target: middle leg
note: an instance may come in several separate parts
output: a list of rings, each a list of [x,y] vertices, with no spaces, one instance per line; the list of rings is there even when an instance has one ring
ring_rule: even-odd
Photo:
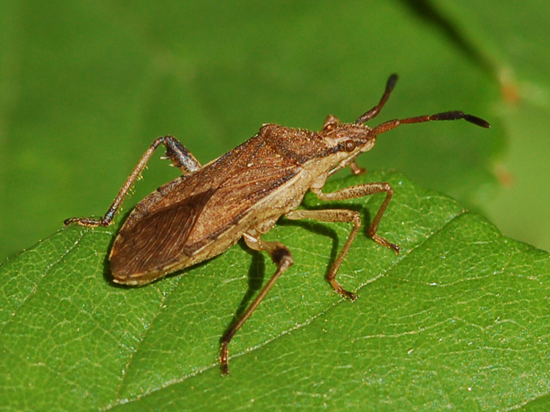
[[[331,284],[335,291],[341,295],[354,301],[357,295],[344,289],[336,279],[337,273],[351,246],[361,226],[361,219],[359,213],[355,211],[344,209],[326,209],[324,210],[295,210],[290,212],[285,215],[288,219],[295,220],[308,219],[326,222],[339,222],[352,223],[353,227],[343,247],[329,271],[327,275],[327,279]]]

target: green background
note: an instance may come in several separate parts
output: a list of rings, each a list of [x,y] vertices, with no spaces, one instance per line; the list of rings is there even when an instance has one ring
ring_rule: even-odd
[[[420,186],[435,189],[459,199],[462,204],[489,217],[505,234],[548,250],[550,245],[548,153],[549,67],[547,2],[435,1],[278,2],[270,5],[252,2],[69,2],[28,3],[0,1],[0,257],[12,256],[2,268],[1,398],[15,409],[47,408],[62,399],[61,409],[104,410],[130,402],[129,409],[201,407],[205,398],[220,409],[225,405],[253,406],[247,389],[261,382],[262,393],[254,393],[256,404],[342,408],[364,405],[365,396],[378,407],[424,408],[453,405],[465,409],[500,409],[519,405],[544,395],[547,386],[546,301],[547,255],[502,237],[479,217],[460,218],[462,207],[439,195],[404,184],[401,204],[396,195],[394,216],[384,220],[386,236],[419,252],[403,264],[365,239],[348,262],[356,289],[365,286],[359,306],[340,301],[321,278],[328,258],[334,258],[330,240],[345,238],[348,228],[337,226],[315,255],[306,254],[320,244],[319,236],[294,233],[301,228],[285,224],[271,236],[287,243],[302,266],[300,278],[287,277],[265,307],[236,338],[233,380],[220,380],[215,360],[219,335],[246,296],[247,273],[254,293],[254,273],[271,273],[271,265],[237,247],[188,276],[176,277],[132,292],[107,284],[104,259],[114,228],[90,233],[73,227],[54,235],[14,260],[14,254],[59,230],[65,217],[103,214],[140,156],[155,137],[170,133],[179,138],[204,164],[253,135],[266,121],[317,130],[329,113],[351,122],[378,101],[389,73],[398,72],[401,79],[378,121],[458,108],[489,120],[494,127],[486,131],[464,122],[404,126],[386,135],[359,162],[370,170],[395,169]],[[154,159],[124,210],[178,172]],[[449,227],[437,237],[438,220],[456,218],[460,230]],[[373,175],[401,187],[402,175]],[[310,365],[306,356],[317,343],[323,345]],[[461,261],[439,266],[446,253]],[[227,293],[225,287],[238,280],[245,283]],[[457,237],[467,246],[455,254]],[[506,278],[483,277],[486,269]],[[416,328],[434,333],[416,338]],[[433,288],[440,283],[451,285],[451,291]],[[431,207],[415,199],[436,199]],[[489,244],[488,250],[477,251],[475,245]],[[307,360],[294,365],[293,355]],[[403,385],[418,395],[409,397]]]
[[[495,127],[489,132],[461,125],[427,125],[404,128],[381,138],[375,149],[360,161],[370,169],[389,168],[399,170],[424,186],[445,191],[488,215],[506,234],[550,250],[549,220],[546,208],[550,195],[546,161],[550,150],[547,134],[548,92],[546,2],[474,2],[470,3],[437,2],[435,9],[429,2],[344,2],[335,7],[325,2],[279,2],[265,5],[253,2],[164,2],[155,6],[149,2],[93,2],[54,1],[46,3],[1,2],[0,123],[0,256],[10,256],[60,228],[65,217],[102,214],[149,143],[157,136],[170,133],[178,137],[204,163],[252,136],[263,122],[273,122],[295,127],[318,129],[329,112],[349,122],[376,103],[388,74],[398,72],[402,78],[379,120],[459,108],[486,118]],[[176,174],[163,164],[153,163],[127,207]],[[495,189],[492,174],[511,187]]]

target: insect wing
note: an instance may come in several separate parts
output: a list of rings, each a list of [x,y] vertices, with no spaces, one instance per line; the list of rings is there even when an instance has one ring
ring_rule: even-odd
[[[110,258],[110,268],[116,280],[122,283],[126,280],[133,277],[138,278],[140,274],[153,273],[158,273],[170,264],[179,260],[188,238],[199,216],[213,194],[216,190],[210,189],[204,192],[195,194],[176,204],[157,211],[138,220],[136,224],[128,228],[123,227],[118,236],[112,248]]]
[[[276,151],[259,138],[253,138],[206,166],[198,172],[181,177],[165,185],[140,203],[141,207],[136,207],[121,229],[111,251],[110,268],[117,283],[144,284],[152,281],[173,270],[175,266],[185,267],[184,261],[216,240],[229,231],[234,230],[234,234],[227,239],[228,246],[237,242],[242,233],[235,229],[266,197],[299,172],[297,165],[277,155]],[[212,257],[224,251],[219,248],[216,253],[206,254],[205,258]],[[159,190],[167,194],[159,196]],[[242,231],[249,228],[243,226]]]

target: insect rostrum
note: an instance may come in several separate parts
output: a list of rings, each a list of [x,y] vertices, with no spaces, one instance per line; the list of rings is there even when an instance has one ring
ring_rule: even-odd
[[[171,273],[191,266],[222,253],[242,238],[250,249],[268,252],[276,267],[276,271],[244,313],[222,338],[219,358],[223,374],[228,373],[228,345],[234,335],[251,315],[277,280],[294,262],[290,251],[283,243],[263,241],[261,236],[273,228],[279,218],[283,215],[292,220],[311,219],[327,222],[343,222],[352,224],[351,232],[327,275],[328,280],[336,292],[354,301],[355,295],[342,287],[336,278],[338,270],[361,226],[359,212],[345,209],[297,210],[306,192],[311,190],[322,201],[343,200],[381,193],[385,193],[385,199],[368,228],[370,236],[378,243],[398,253],[400,248],[377,234],[379,224],[393,194],[392,188],[385,182],[360,184],[329,193],[322,192],[326,179],[339,170],[349,166],[354,174],[362,173],[354,159],[374,146],[377,136],[403,124],[462,119],[482,127],[491,127],[485,120],[457,111],[387,121],[373,128],[362,124],[376,117],[388,99],[397,81],[395,73],[388,80],[384,94],[377,105],[362,115],[353,123],[340,123],[339,118],[329,115],[318,132],[267,124],[263,125],[256,135],[236,148],[203,166],[178,140],[171,136],[157,138],[143,155],[103,218],[72,218],[65,221],[65,225],[73,223],[89,227],[109,225],[129,190],[143,170],[156,148],[162,144],[166,147],[166,155],[183,175],[162,186],[141,201],[132,211],[118,233],[109,254],[110,268],[114,282],[127,285],[144,285]]]

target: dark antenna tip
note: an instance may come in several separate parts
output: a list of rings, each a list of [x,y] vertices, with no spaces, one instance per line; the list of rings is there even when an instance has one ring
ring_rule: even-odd
[[[429,120],[458,120],[463,119],[471,123],[484,128],[491,128],[490,124],[485,120],[473,115],[463,113],[462,111],[451,111],[445,112],[429,116]]]
[[[464,120],[465,120],[478,126],[485,128],[489,128],[491,127],[490,123],[479,117],[467,114],[464,115]]]
[[[397,82],[399,77],[398,76],[396,73],[393,73],[389,78],[387,82],[386,88],[386,92],[391,92],[395,86]]]

